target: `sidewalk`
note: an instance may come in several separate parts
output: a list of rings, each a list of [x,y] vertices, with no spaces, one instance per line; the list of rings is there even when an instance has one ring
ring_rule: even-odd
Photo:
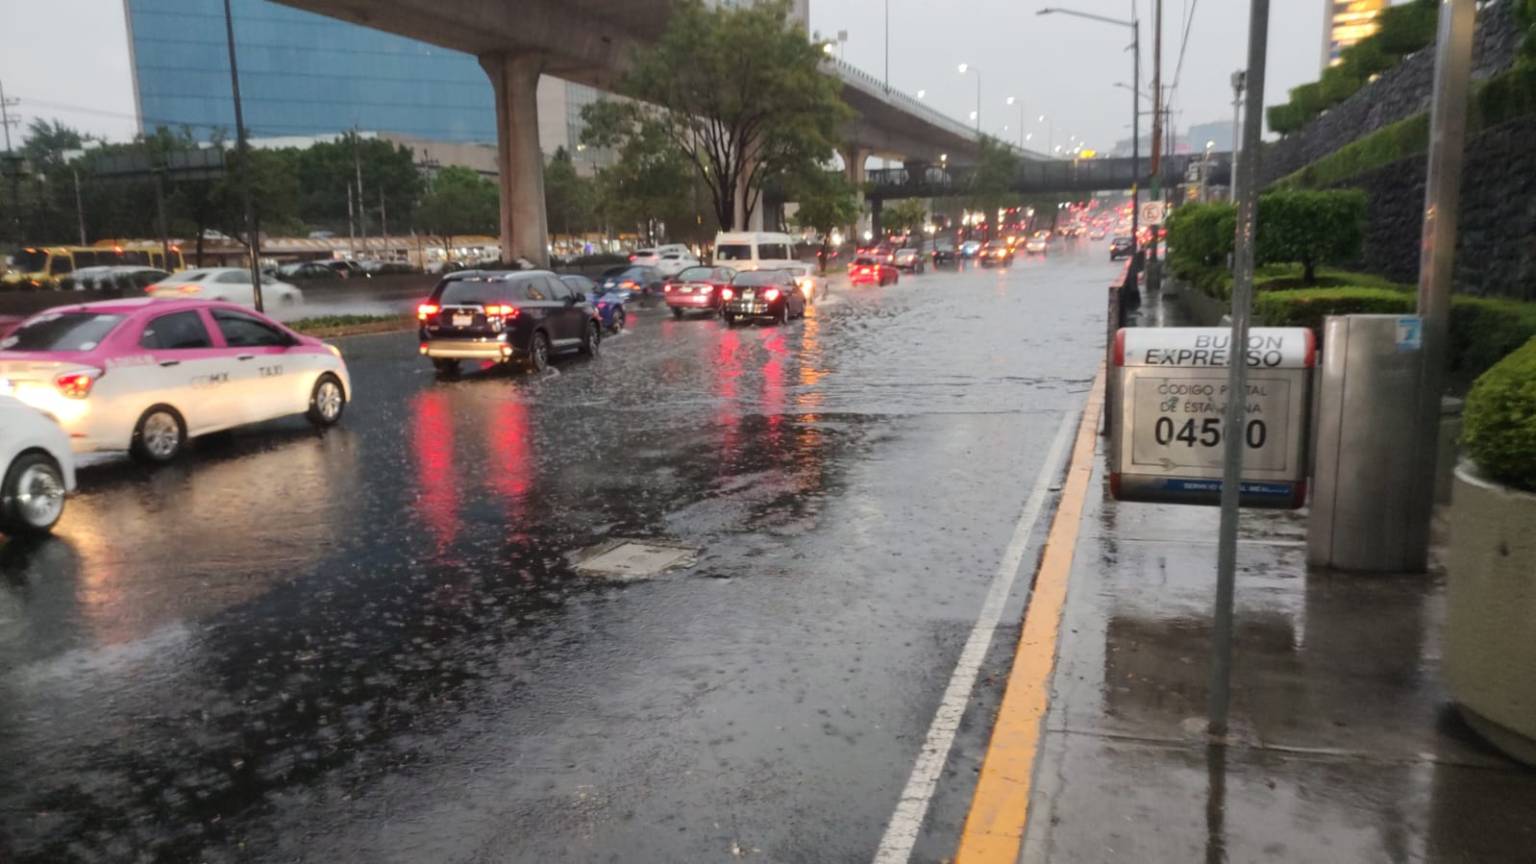
[[[1367,577],[1308,571],[1305,561],[1305,514],[1247,510],[1240,535],[1232,725],[1234,745],[1224,751],[1205,745],[1204,720],[1218,509],[1109,501],[1101,439],[1075,549],[1020,860],[1026,862],[1237,862],[1536,861],[1536,775],[1484,747],[1457,719],[1438,675],[1444,574]]]

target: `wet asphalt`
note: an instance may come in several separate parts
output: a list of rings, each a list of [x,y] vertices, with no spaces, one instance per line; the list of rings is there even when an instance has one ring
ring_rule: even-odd
[[[1102,352],[1105,287],[1117,271],[1102,244],[1086,243],[1000,270],[931,271],[888,287],[842,288],[791,326],[739,328],[644,311],[593,360],[571,356],[540,377],[494,370],[438,381],[406,332],[340,340],[357,392],[340,427],[320,435],[296,418],[197,442],[183,462],[153,471],[116,458],[92,461],[52,540],[0,545],[0,862],[870,861],[1053,437],[1081,405]],[[1012,598],[914,857],[941,861],[952,853],[1024,600]],[[645,579],[582,573],[573,562],[594,548],[626,538],[693,549],[693,562]]]

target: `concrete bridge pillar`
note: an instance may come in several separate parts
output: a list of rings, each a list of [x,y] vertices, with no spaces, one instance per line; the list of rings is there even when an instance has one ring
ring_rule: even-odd
[[[496,53],[479,56],[478,60],[492,82],[497,117],[500,206],[499,234],[503,260],[524,258],[542,267],[548,267],[548,234],[544,190],[544,163],[540,146],[536,90],[544,65],[544,57],[537,53]]]
[[[863,187],[867,180],[866,163],[871,154],[869,149],[850,144],[841,149],[840,153],[848,180],[859,189],[860,198],[863,199]],[[857,224],[848,227],[848,239],[857,246],[863,243],[863,231],[871,227],[867,217],[861,215]]]

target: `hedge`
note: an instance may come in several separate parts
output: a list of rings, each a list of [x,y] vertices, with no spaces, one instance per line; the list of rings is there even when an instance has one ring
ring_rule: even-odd
[[[1532,339],[1482,374],[1468,395],[1463,417],[1463,446],[1474,463],[1493,480],[1536,493],[1536,339]]]
[[[1463,392],[1476,378],[1511,352],[1536,336],[1536,304],[1468,296],[1454,296],[1452,303],[1447,350],[1447,372],[1451,389]],[[1414,314],[1417,296],[1407,291],[1376,287],[1337,287],[1260,292],[1254,297],[1254,320],[1263,326],[1304,326],[1313,329],[1321,339],[1324,319],[1331,315],[1358,314]]]

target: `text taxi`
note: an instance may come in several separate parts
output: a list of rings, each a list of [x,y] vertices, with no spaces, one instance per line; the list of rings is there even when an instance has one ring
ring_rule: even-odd
[[[304,414],[317,426],[330,426],[340,419],[351,394],[349,374],[337,348],[296,333],[255,312],[224,302],[130,299],[55,308],[31,317],[0,342],[0,394],[10,395],[53,417],[69,434],[75,452],[126,450],[145,461],[166,462],[176,457],[189,438],[290,415]]]

